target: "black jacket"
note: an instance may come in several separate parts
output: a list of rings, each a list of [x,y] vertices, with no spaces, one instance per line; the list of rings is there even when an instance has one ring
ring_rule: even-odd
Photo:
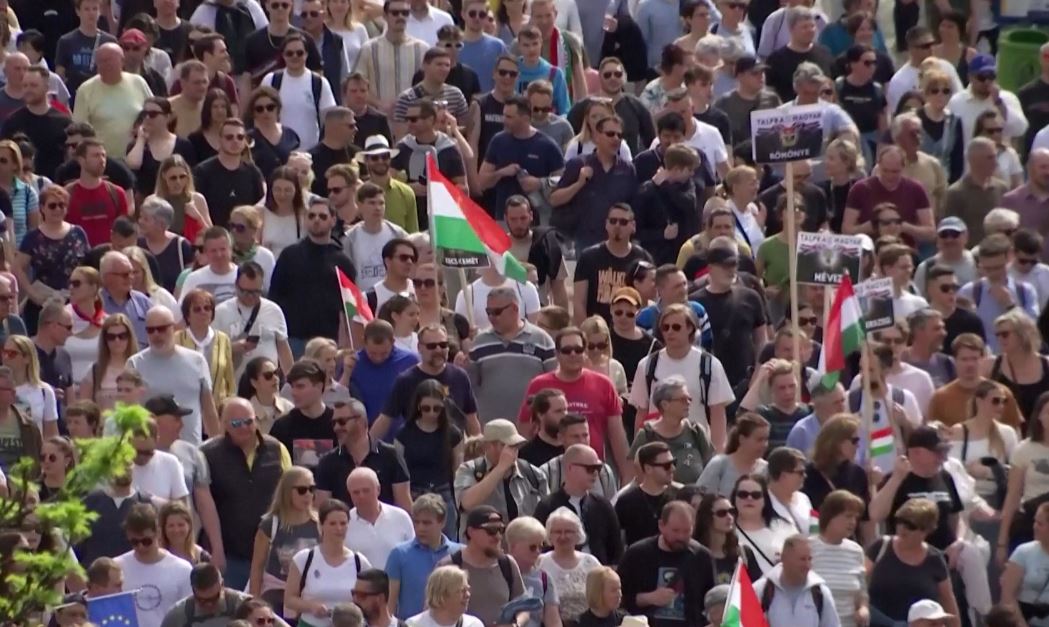
[[[286,314],[289,337],[299,338],[327,337],[337,339],[341,320],[340,313],[343,308],[335,271],[336,265],[351,280],[357,280],[353,263],[335,243],[319,245],[307,237],[283,250],[274,268],[269,296]]]
[[[633,205],[636,218],[637,237],[641,246],[650,252],[657,266],[675,263],[682,245],[691,235],[700,231],[699,215],[696,210],[696,197],[693,182],[676,183],[664,182],[661,186],[648,179],[641,187]],[[670,223],[678,224],[678,233],[673,239],[667,239],[664,235],[664,231]]]
[[[581,518],[586,535],[590,554],[604,565],[616,565],[624,552],[621,529],[613,507],[607,499],[589,493],[582,499],[581,506],[582,512],[578,512],[570,502],[568,494],[561,488],[542,499],[535,509],[534,517],[545,525],[547,519],[551,513],[562,506],[573,510]]]

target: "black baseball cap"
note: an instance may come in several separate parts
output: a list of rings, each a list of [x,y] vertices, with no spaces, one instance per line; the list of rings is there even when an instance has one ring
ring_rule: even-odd
[[[942,452],[944,449],[949,448],[950,444],[942,440],[937,429],[930,426],[923,425],[913,430],[907,440],[907,448],[923,448],[935,452]]]
[[[765,70],[769,67],[756,57],[751,55],[747,55],[736,61],[735,68],[735,75],[738,76],[741,74],[755,70]]]
[[[176,401],[173,395],[158,395],[147,400],[144,405],[147,411],[154,415],[167,415],[184,416],[192,414],[193,410],[180,406]]]
[[[707,261],[708,265],[738,265],[738,257],[735,252],[726,248],[715,248],[707,250]]]
[[[502,515],[494,507],[487,505],[480,505],[469,512],[467,516],[466,525],[467,528],[481,528],[491,525],[503,525],[504,521]]]

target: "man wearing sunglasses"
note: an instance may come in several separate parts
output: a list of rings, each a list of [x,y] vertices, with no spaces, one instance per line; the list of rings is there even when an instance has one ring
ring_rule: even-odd
[[[218,567],[211,563],[200,563],[192,567],[189,578],[192,594],[178,602],[167,612],[160,627],[180,627],[191,624],[195,627],[224,627],[235,618],[238,609],[245,602],[251,599],[250,595],[226,586]],[[252,627],[260,627],[267,625],[277,627],[287,627],[287,623],[279,618],[272,618],[269,623],[259,622],[252,623]]]
[[[600,90],[590,95],[591,98],[610,98],[615,112],[623,121],[623,140],[635,156],[650,145],[657,135],[652,115],[637,96],[624,90],[628,78],[622,61],[615,57],[607,57],[602,60],[598,69],[600,77]],[[581,99],[571,108],[566,117],[576,131],[581,128],[583,121],[583,114],[587,104],[587,99]]]
[[[324,75],[333,89],[339,87],[342,79],[353,69],[350,60],[347,55],[342,37],[331,30],[325,23],[326,15],[325,3],[320,0],[304,0],[299,11],[300,23],[303,31],[319,50]],[[339,95],[335,95],[336,102],[341,104]]]
[[[638,449],[635,458],[640,471],[635,483],[626,487],[618,497],[614,505],[619,524],[623,530],[626,545],[630,546],[642,539],[655,536],[659,533],[657,513],[674,497],[676,490],[672,487],[675,467],[674,457],[667,443],[660,441],[654,441],[643,445]]]
[[[260,79],[268,73],[285,65],[280,54],[285,38],[292,33],[304,35],[303,31],[291,24],[291,15],[293,8],[293,0],[266,0],[265,5],[269,19],[268,24],[248,35],[244,42],[246,69],[252,76],[253,84],[257,84]],[[311,71],[320,71],[322,64],[321,56],[312,38],[306,37],[303,40],[306,52],[306,64]],[[304,145],[313,145],[304,141]]]
[[[488,0],[465,0],[462,4],[462,14],[464,29],[462,36],[462,47],[458,54],[459,61],[475,71],[479,81],[480,92],[488,92],[493,89],[496,64],[501,56],[509,52],[503,40],[483,32],[488,9]]]
[[[231,338],[234,361],[237,367],[236,376],[240,376],[246,364],[256,357],[262,356],[281,366],[282,371],[287,372],[291,369],[294,360],[288,338],[287,322],[284,313],[276,303],[264,296],[264,269],[252,260],[238,266],[235,285],[236,297],[225,301],[216,306],[212,328],[226,333]]]
[[[935,298],[930,285],[932,269],[938,265],[950,270],[962,285],[977,278],[975,256],[968,250],[969,236],[968,228],[964,221],[955,216],[940,219],[936,232],[936,254],[920,263],[914,273],[913,281],[919,295],[923,295],[931,304]]]
[[[131,507],[123,526],[126,537],[132,549],[113,559],[123,572],[125,591],[135,589],[138,624],[142,627],[157,627],[161,625],[167,612],[181,600],[191,595],[193,591],[190,583],[191,565],[160,546],[160,532],[156,509],[151,504],[137,504]]]
[[[383,11],[387,28],[382,35],[369,40],[361,48],[356,67],[369,84],[369,103],[385,113],[391,113],[398,96],[412,86],[411,79],[416,71],[422,67],[423,56],[429,47],[427,43],[407,31],[409,17],[413,10],[408,0],[384,0]],[[436,41],[436,28],[433,28],[433,41]],[[453,23],[450,17],[444,24]]]
[[[923,61],[932,56],[933,47],[935,43],[935,37],[928,27],[917,25],[907,30],[905,37],[908,60],[896,72],[886,87],[886,97],[889,111],[896,111],[900,101],[906,92],[920,89],[920,70]],[[936,58],[935,62],[938,69],[950,77],[951,85],[951,93],[957,94],[965,89],[958,75],[956,68],[947,60]],[[970,65],[970,76],[973,71]],[[973,133],[970,128],[969,135]]]
[[[1030,228],[1020,228],[1013,235],[1014,257],[1009,270],[1010,276],[1016,280],[1026,282],[1037,290],[1039,306],[1044,309],[1049,300],[1049,266],[1042,261],[1042,251],[1044,247],[1044,236]]]
[[[988,54],[977,54],[969,63],[969,75],[970,79],[968,88],[954,92],[948,104],[948,108],[951,113],[961,119],[966,143],[973,139],[976,120],[980,114],[986,111],[998,111],[1004,120],[1003,136],[1007,140],[1024,136],[1028,129],[1028,122],[1018,97],[1011,91],[1002,89],[998,82],[998,75],[995,58]]]

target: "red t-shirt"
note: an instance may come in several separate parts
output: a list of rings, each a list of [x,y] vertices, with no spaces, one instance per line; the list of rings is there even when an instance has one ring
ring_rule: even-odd
[[[532,379],[525,393],[526,401],[519,412],[519,424],[527,424],[532,416],[527,400],[537,392],[546,388],[553,388],[563,392],[567,400],[568,412],[581,415],[586,418],[589,427],[591,447],[604,459],[608,420],[609,416],[621,416],[622,412],[621,402],[614,385],[607,376],[593,371],[584,369],[581,377],[571,382],[558,378],[555,372],[544,373]]]
[[[118,216],[128,214],[127,198],[123,190],[117,186],[107,182],[92,189],[82,186],[78,180],[69,187],[70,199],[66,221],[83,228],[88,238],[89,244],[93,247],[110,241],[112,225]]]
[[[932,208],[927,192],[919,182],[904,175],[895,190],[887,190],[876,176],[870,176],[856,182],[850,190],[846,203],[846,207],[859,210],[858,223],[869,222],[873,217],[873,208],[879,204],[888,202],[896,205],[900,216],[905,222],[916,224],[919,210]]]

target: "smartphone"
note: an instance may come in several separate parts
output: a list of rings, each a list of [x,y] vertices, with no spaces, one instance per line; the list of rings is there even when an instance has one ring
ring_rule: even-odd
[[[249,335],[245,338],[248,342],[253,343],[257,343],[260,341],[261,337],[260,335]]]

